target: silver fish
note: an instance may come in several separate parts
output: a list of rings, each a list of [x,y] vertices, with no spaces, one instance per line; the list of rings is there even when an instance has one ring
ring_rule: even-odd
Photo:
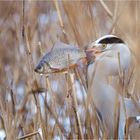
[[[54,48],[49,52],[44,55],[38,64],[35,69],[35,72],[42,74],[48,74],[57,72],[62,71],[70,67],[72,67],[76,65],[79,60],[86,58],[86,56],[85,51],[70,45],[65,44],[61,42],[57,42],[54,46]]]

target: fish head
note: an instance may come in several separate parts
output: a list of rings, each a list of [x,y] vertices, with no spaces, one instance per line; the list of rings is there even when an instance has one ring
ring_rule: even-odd
[[[49,66],[45,63],[40,63],[35,67],[34,71],[40,74],[47,74],[51,72],[51,70]]]
[[[43,73],[44,71],[44,66],[40,64],[39,64],[35,67],[34,71],[38,73]]]

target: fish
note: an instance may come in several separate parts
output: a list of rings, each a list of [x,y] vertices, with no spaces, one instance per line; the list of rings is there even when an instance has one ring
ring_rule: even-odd
[[[51,51],[45,54],[41,59],[35,68],[35,70],[34,71],[40,74],[48,74],[60,72],[68,70],[68,68],[74,68],[80,60],[84,60],[86,59],[86,55],[85,51],[77,47],[60,42],[56,42],[56,43]]]

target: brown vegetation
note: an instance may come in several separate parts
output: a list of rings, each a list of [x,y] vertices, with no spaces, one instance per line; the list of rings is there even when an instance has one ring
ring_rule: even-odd
[[[140,88],[139,84],[140,70],[140,40],[139,36],[140,28],[140,1],[105,1],[101,0],[93,1],[37,1],[25,0],[23,1],[0,1],[0,129],[5,131],[7,139],[20,139],[24,138],[31,139],[49,139],[56,138],[77,139],[79,138],[92,139],[101,137],[106,138],[106,132],[101,136],[99,129],[103,130],[103,125],[99,123],[98,119],[95,116],[95,109],[92,103],[85,93],[86,89],[84,82],[85,71],[81,68],[75,71],[75,76],[69,70],[68,74],[56,74],[49,77],[41,76],[34,72],[35,65],[38,63],[39,59],[44,53],[52,48],[54,43],[58,40],[71,44],[77,45],[82,48],[89,43],[106,34],[115,34],[127,42],[133,54],[134,64],[132,67],[133,71],[131,74],[125,95],[126,97],[130,97],[137,103],[140,98]],[[133,136],[131,129],[128,133]],[[75,80],[80,78],[80,82]]]

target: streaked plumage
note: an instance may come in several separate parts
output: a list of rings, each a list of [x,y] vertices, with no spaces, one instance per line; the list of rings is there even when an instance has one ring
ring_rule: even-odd
[[[82,59],[86,58],[86,54],[85,54],[84,50],[82,50],[76,47],[62,43],[63,42],[57,42],[54,47],[51,51],[44,55],[38,64],[35,69],[35,73],[36,72],[43,74],[56,73],[54,72],[64,71],[69,68],[73,67],[77,64],[80,59]]]

